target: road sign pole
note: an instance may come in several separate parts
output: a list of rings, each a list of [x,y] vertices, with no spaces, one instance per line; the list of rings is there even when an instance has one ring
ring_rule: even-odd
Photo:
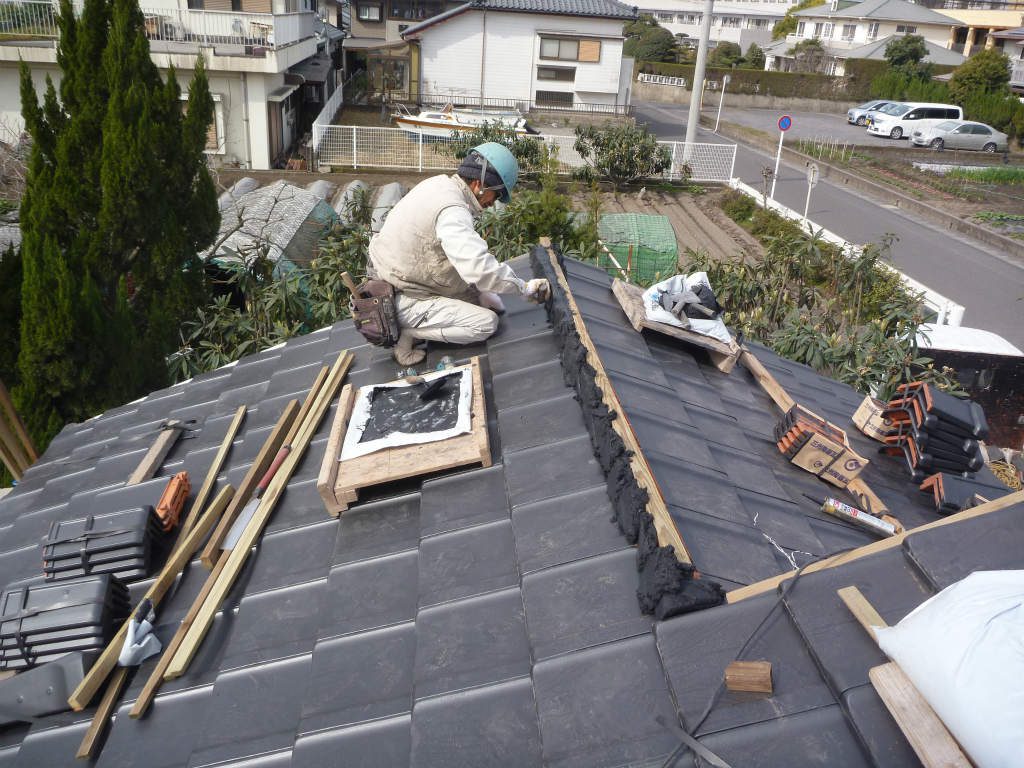
[[[722,83],[722,90],[720,100],[714,131],[717,133],[719,128],[720,119],[722,111],[726,89],[730,81],[730,77],[727,73],[723,78]]]
[[[809,209],[809,202],[811,194],[811,190],[816,186],[819,176],[819,169],[816,163],[808,162],[806,175],[808,186],[804,213],[803,217],[805,222],[807,222]]]
[[[774,200],[774,196],[777,179],[779,171],[782,146],[783,144],[784,131],[779,131],[779,142],[777,151],[770,195],[770,198]]]
[[[812,186],[808,185],[805,203],[805,208],[803,216],[804,221],[806,222],[808,217],[809,204]]]

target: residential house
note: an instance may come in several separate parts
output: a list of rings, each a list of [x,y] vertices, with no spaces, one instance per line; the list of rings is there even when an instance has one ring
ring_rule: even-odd
[[[519,106],[614,111],[627,106],[633,60],[623,56],[623,24],[637,17],[636,8],[611,0],[473,0],[406,29],[402,34],[419,63],[417,88],[422,96],[451,96],[483,102],[496,99],[516,102]]]
[[[340,30],[322,21],[309,0],[143,0],[146,31],[153,60],[164,74],[173,66],[185,89],[199,55],[203,57],[215,105],[215,120],[211,126],[207,151],[212,165],[264,169],[280,164],[340,82]],[[28,0],[16,3],[2,0],[2,6],[19,9],[18,15],[11,14],[0,31],[0,120],[21,130],[18,62],[28,62],[38,92],[42,92],[47,74],[59,83],[60,73],[56,63],[57,30],[54,4],[46,0]]]
[[[885,45],[893,36],[916,35],[923,37],[930,50],[926,60],[938,63],[959,64],[964,60],[962,56],[941,54],[940,49],[948,50],[952,42],[954,29],[960,25],[952,18],[906,0],[835,0],[830,4],[806,9],[795,14],[798,21],[796,32],[766,48],[766,69],[789,71],[797,68],[794,56],[788,52],[801,41],[819,40],[825,52],[819,69],[829,74],[842,75],[845,71],[844,61],[851,58],[883,58]]]
[[[721,0],[715,3],[709,42],[714,46],[721,42],[737,42],[745,53],[751,43],[755,43],[762,47],[771,41],[771,32],[775,24],[782,19],[789,8],[796,4],[791,0]],[[652,15],[660,25],[684,41],[690,40],[694,46],[699,40],[704,8],[702,0],[645,0],[639,13]]]
[[[995,32],[990,36],[1010,59],[1011,67],[1010,87],[1018,93],[1024,93],[1024,27],[1009,29]]]
[[[1018,27],[1024,18],[1024,4],[1017,0],[918,0],[918,4],[953,18],[959,25],[953,31],[949,47],[967,57],[980,50],[993,47],[1002,48],[1004,39],[995,33]],[[1008,55],[1012,55],[1013,51],[1005,51]]]

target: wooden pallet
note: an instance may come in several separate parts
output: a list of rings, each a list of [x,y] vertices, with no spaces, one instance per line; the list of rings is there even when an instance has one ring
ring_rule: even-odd
[[[642,304],[643,289],[638,286],[615,279],[612,286],[612,290],[631,324],[638,331],[649,329],[684,341],[690,344],[707,350],[714,365],[724,373],[732,372],[741,352],[739,345],[733,340],[727,344],[715,338],[668,324],[648,320]]]
[[[343,461],[339,459],[358,390],[351,385],[346,385],[341,394],[318,480],[317,487],[329,513],[336,518],[357,500],[359,490],[384,483],[478,463],[487,468],[492,464],[487,428],[482,378],[478,356],[470,360],[472,376],[471,432],[443,440],[414,445],[393,447]]]

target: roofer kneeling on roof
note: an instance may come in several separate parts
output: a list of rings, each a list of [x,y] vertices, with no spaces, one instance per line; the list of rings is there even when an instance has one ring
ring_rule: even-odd
[[[481,341],[491,336],[498,328],[498,315],[505,311],[498,294],[519,294],[537,303],[546,300],[550,288],[546,279],[521,280],[507,264],[499,263],[473,226],[475,218],[498,199],[507,203],[518,178],[519,166],[511,152],[500,143],[490,142],[479,145],[467,155],[455,174],[434,176],[419,183],[390,211],[380,232],[372,237],[369,247],[370,266],[378,278],[391,284],[397,291],[397,313],[402,332],[393,353],[399,364],[412,365],[423,361],[426,352],[413,346],[418,339],[463,344]]]

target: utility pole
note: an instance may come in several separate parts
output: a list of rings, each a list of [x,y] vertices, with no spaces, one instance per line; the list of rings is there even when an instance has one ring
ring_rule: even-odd
[[[684,146],[684,162],[689,162],[692,144],[697,141],[697,131],[699,120],[700,105],[705,74],[713,12],[714,0],[705,0],[700,32],[700,37],[691,91],[691,97]]]

